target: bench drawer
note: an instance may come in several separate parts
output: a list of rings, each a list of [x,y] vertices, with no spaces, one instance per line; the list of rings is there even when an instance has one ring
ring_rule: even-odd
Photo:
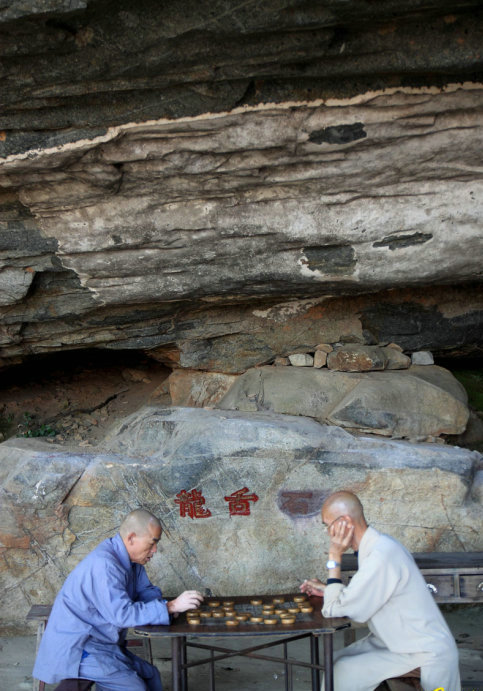
[[[460,576],[460,589],[461,597],[465,598],[469,598],[476,601],[480,601],[483,600],[483,574],[468,574]]]
[[[441,600],[450,601],[457,598],[454,586],[454,579],[452,574],[446,574],[442,575],[434,574],[423,574],[429,590],[434,596],[436,600]]]

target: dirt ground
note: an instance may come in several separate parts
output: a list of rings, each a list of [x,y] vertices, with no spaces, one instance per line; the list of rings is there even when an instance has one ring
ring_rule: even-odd
[[[150,359],[136,354],[87,352],[80,351],[77,355],[51,357],[39,361],[34,365],[10,370],[0,378],[0,441],[15,436],[40,437],[56,445],[73,444],[81,446],[92,446],[102,439],[112,424],[146,404],[169,405],[170,401],[165,382],[171,370]]]

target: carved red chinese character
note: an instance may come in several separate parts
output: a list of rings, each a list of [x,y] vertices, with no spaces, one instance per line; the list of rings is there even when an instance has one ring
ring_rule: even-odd
[[[183,490],[177,495],[177,499],[173,501],[180,506],[180,517],[184,517],[188,516],[192,519],[209,517],[212,515],[210,510],[204,507],[205,499],[199,490],[194,489],[190,491]]]
[[[255,493],[247,494],[249,490],[246,486],[242,489],[234,492],[229,496],[225,496],[224,498],[228,503],[230,516],[238,515],[245,516],[250,515],[250,506],[249,502],[254,502],[258,501],[258,497]]]

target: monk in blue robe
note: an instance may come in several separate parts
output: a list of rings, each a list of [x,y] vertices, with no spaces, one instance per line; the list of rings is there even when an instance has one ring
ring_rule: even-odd
[[[80,562],[67,578],[56,598],[38,652],[33,672],[34,677],[50,684],[73,678],[95,680],[97,691],[162,691],[162,686],[158,669],[132,653],[124,647],[127,628],[145,625],[168,625],[171,617],[199,606],[204,597],[197,591],[186,591],[170,602],[164,599],[160,589],[150,583],[144,567],[154,554],[162,532],[159,520],[147,511],[139,509],[130,513],[122,523],[118,534],[105,540]]]

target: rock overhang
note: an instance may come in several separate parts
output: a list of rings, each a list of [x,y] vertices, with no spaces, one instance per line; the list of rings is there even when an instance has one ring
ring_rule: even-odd
[[[55,340],[72,347],[87,345],[119,348],[181,346],[183,329],[170,340],[163,318],[175,325],[188,307],[207,312],[209,307],[248,303],[264,309],[277,299],[353,295],[410,287],[477,284],[481,281],[480,178],[477,168],[475,140],[481,137],[482,86],[471,84],[438,89],[395,89],[341,100],[256,106],[194,117],[122,125],[96,139],[13,157],[3,163],[0,181],[5,186],[3,271],[0,276],[6,322],[5,357],[56,348]],[[342,122],[364,122],[364,139],[311,141],[312,135]],[[38,336],[51,329],[59,336],[50,344],[36,343]],[[13,231],[23,233],[25,243],[20,257]],[[79,335],[70,317],[77,312],[83,324]],[[270,361],[269,348],[264,357],[257,354],[252,365]],[[178,360],[183,367],[191,364],[189,356]],[[217,326],[206,337],[216,337]]]

